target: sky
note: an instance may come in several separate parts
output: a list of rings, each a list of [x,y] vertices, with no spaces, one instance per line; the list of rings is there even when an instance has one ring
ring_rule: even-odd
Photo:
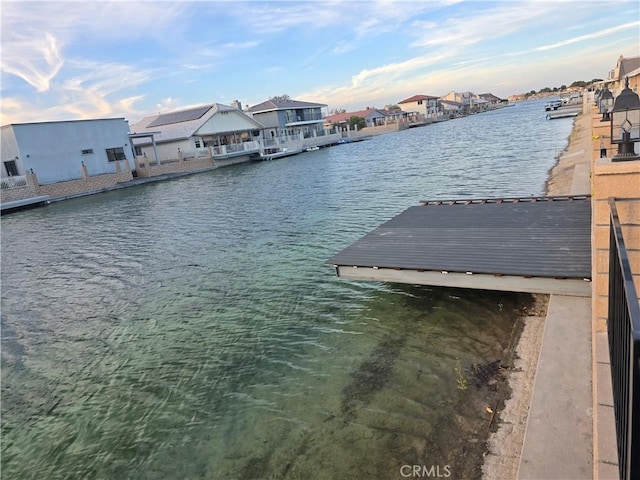
[[[236,99],[247,107],[287,93],[292,99],[326,104],[325,114],[334,109],[359,110],[369,107],[381,108],[417,94],[441,96],[451,91],[489,92],[500,97],[606,77],[620,56],[640,55],[640,2],[576,0],[444,1],[320,0],[294,1],[84,1],[4,1],[0,4],[1,124],[47,121],[123,117],[133,124],[145,116],[216,102],[229,105]]]

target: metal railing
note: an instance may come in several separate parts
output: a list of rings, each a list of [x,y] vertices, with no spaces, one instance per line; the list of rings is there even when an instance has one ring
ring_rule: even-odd
[[[640,478],[640,308],[633,280],[631,268],[623,237],[621,224],[614,199],[610,199],[611,224],[610,228],[608,320],[608,332],[618,455],[620,478],[627,480]]]
[[[6,177],[1,179],[0,183],[0,187],[2,190],[16,188],[24,187],[28,186],[26,176],[12,176],[10,177]]]

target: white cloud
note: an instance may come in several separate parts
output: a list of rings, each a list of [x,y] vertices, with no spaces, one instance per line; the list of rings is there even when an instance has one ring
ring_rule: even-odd
[[[632,22],[587,34],[571,38],[552,44],[537,47],[535,50],[540,51],[550,50],[581,42],[603,37],[609,36],[609,35],[635,27],[637,29],[640,25],[640,21]]]
[[[1,67],[4,72],[17,76],[32,86],[40,93],[49,90],[52,79],[58,74],[64,63],[60,50],[59,41],[48,32],[31,38],[23,37],[14,39],[14,48],[3,48]]]
[[[487,40],[506,36],[525,28],[536,18],[544,18],[550,15],[549,8],[554,8],[554,4],[538,2],[500,2],[497,7],[492,8],[467,14],[463,13],[448,18],[443,21],[422,21],[414,22],[412,29],[419,31],[418,38],[413,42],[412,47],[427,47],[442,46],[454,48],[476,44]]]

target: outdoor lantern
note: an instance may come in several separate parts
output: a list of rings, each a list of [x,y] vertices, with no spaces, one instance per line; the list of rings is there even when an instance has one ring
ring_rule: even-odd
[[[634,142],[640,141],[640,97],[629,88],[628,76],[625,81],[625,87],[620,94],[615,100],[611,114],[611,144],[618,144],[618,152],[612,159],[612,161],[620,161],[635,160],[640,158],[635,152],[634,147]]]
[[[600,92],[598,102],[599,111],[602,115],[602,122],[606,121],[610,121],[610,113],[613,107],[614,99],[612,94],[605,85],[605,89]]]

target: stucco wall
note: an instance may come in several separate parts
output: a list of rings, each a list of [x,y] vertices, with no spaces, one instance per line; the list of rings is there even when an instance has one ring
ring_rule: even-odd
[[[17,155],[22,162],[25,171],[34,170],[41,184],[54,183],[82,178],[81,166],[83,162],[90,175],[96,175],[116,173],[114,162],[108,162],[106,148],[122,148],[127,159],[132,166],[132,156],[128,136],[129,130],[128,123],[123,119],[101,119],[63,122],[50,122],[12,125],[18,150]],[[93,153],[83,154],[82,150],[92,150]]]
[[[161,163],[168,160],[178,160],[178,149],[183,152],[195,152],[196,147],[193,139],[185,139],[183,140],[178,140],[164,143],[156,144],[156,148],[158,157]],[[151,164],[155,164],[156,160],[153,146],[150,144],[141,147],[142,152],[146,155]]]
[[[1,177],[4,178],[8,176],[4,165],[4,161],[15,161],[20,175],[26,175],[26,170],[19,155],[19,150],[12,125],[2,126],[0,138],[1,137],[0,149],[2,165],[1,166]]]

